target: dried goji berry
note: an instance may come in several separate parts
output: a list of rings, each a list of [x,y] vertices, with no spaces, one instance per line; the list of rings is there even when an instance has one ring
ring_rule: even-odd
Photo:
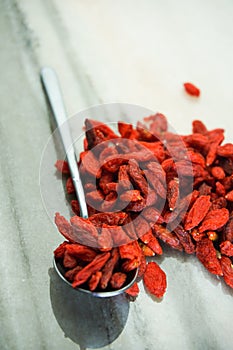
[[[205,231],[211,230],[213,231],[218,229],[222,227],[226,224],[229,219],[229,211],[225,208],[221,208],[223,209],[217,209],[209,211],[209,212],[206,216],[202,222],[201,226],[199,228],[199,232],[201,232],[201,233]]]
[[[71,203],[71,207],[74,214],[78,216],[80,215],[80,209],[79,202],[76,200],[72,200]]]
[[[153,231],[157,237],[175,249],[182,251],[183,249],[178,237],[174,234],[169,231],[164,227],[162,225],[158,225],[156,223],[153,227]]]
[[[166,276],[163,270],[154,262],[149,262],[147,265],[146,270],[143,276],[143,282],[147,290],[158,298],[162,298],[166,290],[167,284],[166,280]]]
[[[229,219],[223,230],[222,237],[223,235],[223,240],[227,240],[231,242],[232,244],[233,242],[233,212],[231,212]]]
[[[75,257],[68,252],[66,248],[63,259],[63,266],[68,269],[72,269],[73,268],[77,265],[77,261]]]
[[[89,247],[80,244],[74,243],[76,244],[70,244],[66,246],[66,252],[68,252],[70,256],[76,257],[75,258],[86,262],[90,262],[91,261],[96,257],[97,253],[96,251]]]
[[[112,130],[112,129],[105,124],[95,120],[87,119],[85,121],[86,136],[88,143],[88,145],[89,149],[106,140],[113,139],[118,137]]]
[[[168,126],[166,117],[161,113],[157,113],[148,117],[145,117],[144,120],[146,122],[151,122],[150,127],[150,131],[155,135],[163,133],[167,131]]]
[[[122,190],[130,190],[132,187],[128,173],[128,165],[123,165],[119,167],[118,175],[118,179],[119,189]]]
[[[228,192],[225,197],[228,201],[233,202],[233,190],[229,192]]]
[[[219,197],[215,199],[212,199],[212,204],[210,209],[213,210],[217,209],[226,208],[227,206],[227,200],[223,197]]]
[[[137,162],[134,160],[130,160],[128,163],[128,169],[129,175],[135,185],[143,194],[147,195],[148,191],[148,185],[146,180],[143,176]]]
[[[157,175],[153,172],[149,170],[144,170],[144,173],[146,178],[148,182],[156,192],[161,198],[166,198],[166,188],[163,183]]]
[[[66,246],[70,243],[66,241],[62,243],[54,250],[54,254],[55,258],[59,259],[63,258],[66,248]]]
[[[70,177],[69,177],[66,182],[66,190],[68,194],[70,194],[75,193],[75,189],[72,178]]]
[[[152,249],[148,247],[149,246],[143,243],[140,243],[140,246],[142,251],[144,255],[150,257],[155,255],[155,253]]]
[[[134,202],[142,200],[144,198],[141,195],[139,190],[130,190],[123,192],[120,196],[120,200],[124,202]]]
[[[139,267],[140,263],[140,257],[136,257],[138,258],[129,259],[125,260],[122,264],[121,267],[124,272],[129,272],[133,270],[134,270]]]
[[[121,259],[131,259],[140,257],[141,251],[140,247],[137,241],[133,241],[125,245],[121,245],[119,248],[119,251]]]
[[[101,230],[101,232],[98,237],[98,247],[99,247],[101,251],[109,251],[113,246],[113,241],[111,232],[105,227],[104,226]]]
[[[71,240],[74,242],[84,244],[90,246],[97,247],[98,243],[97,245],[98,232],[96,228],[88,219],[84,219],[77,216],[73,216],[70,220],[72,227],[72,236],[71,234],[69,240]]]
[[[141,122],[137,122],[137,126],[136,127],[138,134],[138,139],[141,140],[148,142],[152,142],[156,140],[157,139],[155,135],[148,130],[146,126],[142,123]]]
[[[148,160],[154,161],[155,159],[160,163],[162,163],[164,161],[165,157],[165,151],[163,146],[160,141],[153,142],[139,141],[139,144],[149,150],[151,152],[145,152],[146,157],[142,157],[143,153],[141,150],[141,152],[142,154],[137,156],[137,158],[134,158],[140,161],[140,159],[145,161]]]
[[[170,181],[169,181],[167,189],[167,198],[170,210],[174,210],[177,201],[179,197],[179,180],[180,179],[176,178]]]
[[[224,185],[218,181],[215,183],[216,189],[216,193],[220,196],[224,197],[226,192]]]
[[[227,144],[218,147],[217,149],[217,153],[219,156],[226,157],[233,157],[233,144],[231,143],[225,143]]]
[[[65,238],[71,242],[75,243],[76,242],[72,227],[68,221],[62,216],[58,213],[56,213],[55,216],[55,223],[59,231]]]
[[[200,196],[195,202],[192,207],[190,211],[188,213],[187,217],[185,221],[185,225],[184,226],[186,230],[189,230],[195,227],[203,220],[207,213],[211,205],[210,198],[210,196]]]
[[[91,151],[86,151],[84,157],[83,155],[81,163],[80,165],[81,171],[85,171],[89,174],[93,176],[98,179],[99,178],[101,177],[101,169],[99,161],[96,158],[93,152]]]
[[[205,135],[207,132],[208,131],[206,127],[202,121],[198,120],[194,120],[192,123],[192,129],[193,133],[199,133]]]
[[[125,282],[127,277],[125,273],[120,272],[116,272],[111,276],[110,283],[112,288],[115,289],[119,289],[123,286]]]
[[[121,226],[107,226],[106,228],[111,232],[111,236],[114,244],[114,246],[120,246],[129,243],[131,240],[125,232]],[[105,228],[102,229],[105,230]]]
[[[154,208],[154,207],[149,206],[143,210],[142,215],[147,221],[149,224],[151,226],[157,222],[159,224],[163,223],[164,221],[164,220],[159,211]]]
[[[125,291],[130,297],[137,297],[139,293],[139,288],[137,283],[135,282],[132,286]]]
[[[227,256],[232,257],[233,255],[233,244],[229,241],[223,241],[220,245],[220,247],[221,253]]]
[[[140,280],[141,278],[144,274],[146,270],[147,263],[146,258],[142,251],[141,250],[140,263],[138,267],[138,271],[137,280]]]
[[[131,135],[133,128],[132,124],[130,124],[123,122],[118,122],[118,130],[122,137],[125,138],[129,138],[130,134]]]
[[[208,137],[199,133],[195,133],[184,137],[184,140],[188,145],[189,146],[199,149],[200,152],[203,152],[203,148],[204,149],[209,147],[209,142]]]
[[[93,274],[100,270],[103,267],[110,257],[110,253],[108,252],[97,255],[97,256],[87,265],[74,276],[74,280],[72,284],[73,287],[75,288],[81,285],[87,281],[91,276]]]
[[[186,253],[191,254],[193,254],[195,251],[195,246],[192,241],[191,236],[191,235],[180,226],[176,226],[178,227],[174,230],[175,233],[178,237]]]
[[[218,166],[216,166],[212,168],[211,171],[212,174],[216,179],[220,180],[224,179],[225,175],[225,174],[224,170],[220,167]]]
[[[153,234],[151,228],[148,232],[142,235],[140,235],[140,240],[156,253],[156,254],[161,255],[163,253],[162,248],[159,243],[157,239]]]
[[[59,172],[60,172],[64,174],[69,175],[70,173],[70,171],[69,166],[67,161],[61,160],[57,160],[55,164],[55,166]]]
[[[107,172],[103,172],[101,175],[101,178],[99,180],[99,186],[105,194],[105,189],[107,184],[113,181],[114,177],[112,173]]]
[[[65,272],[65,277],[68,281],[72,282],[74,278],[74,277],[78,272],[82,270],[83,267],[79,265],[75,266],[73,269],[69,269],[69,270]]]
[[[200,94],[200,89],[198,88],[193,84],[189,82],[187,82],[183,84],[185,89],[187,93],[193,96],[194,96],[198,97]]]
[[[223,273],[223,277],[227,285],[228,284],[232,289],[233,287],[233,266],[231,261],[230,258],[223,256],[222,256],[220,260],[221,265]]]
[[[118,262],[119,258],[119,253],[117,248],[114,248],[111,253],[111,257],[110,258],[105,265],[102,270],[102,276],[100,281],[100,285],[101,289],[106,289],[113,273],[113,271],[115,267]]]
[[[214,246],[212,242],[209,238],[204,238],[197,242],[196,249],[196,255],[197,257],[206,268],[207,270],[213,274],[219,275],[223,275],[220,263],[217,257],[216,252]]]
[[[101,271],[97,271],[97,272],[93,274],[88,282],[89,287],[90,291],[94,291],[97,287],[100,281],[102,276],[102,272]]]

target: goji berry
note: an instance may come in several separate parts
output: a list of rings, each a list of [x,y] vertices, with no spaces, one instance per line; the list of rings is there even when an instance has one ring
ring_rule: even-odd
[[[156,135],[156,134],[160,134],[166,132],[168,127],[168,125],[166,117],[161,113],[157,113],[155,114],[144,118],[144,121],[147,122],[151,122],[149,128],[152,133]]]
[[[203,220],[207,213],[211,205],[210,198],[210,196],[200,196],[195,202],[188,214],[188,215],[185,221],[185,225],[184,226],[186,230],[189,230],[195,227]]]
[[[196,255],[197,257],[206,268],[207,270],[213,274],[219,275],[223,275],[220,263],[217,257],[216,252],[214,246],[212,242],[209,238],[204,238],[197,242],[196,247]]]
[[[232,257],[233,255],[233,244],[229,241],[223,241],[220,245],[221,253],[227,256]]]
[[[74,243],[76,244],[72,244],[66,245],[66,252],[68,252],[70,256],[76,257],[75,258],[86,262],[90,262],[96,257],[97,253],[95,250],[89,247],[80,244]]]
[[[117,248],[114,248],[111,253],[111,257],[110,258],[105,265],[102,270],[102,275],[100,281],[100,285],[101,289],[106,289],[107,286],[111,278],[113,271],[115,267],[118,262],[119,258],[119,253]]]
[[[140,247],[137,241],[134,241],[130,242],[128,244],[122,245],[119,247],[119,251],[121,259],[131,259],[136,258],[140,255],[141,251],[140,252]]]
[[[206,216],[202,222],[201,226],[199,228],[199,232],[202,232],[210,230],[216,230],[223,227],[227,222],[229,219],[229,211],[225,208],[221,208],[223,209],[217,209],[209,211],[209,212]]]
[[[63,266],[68,269],[72,269],[73,268],[77,265],[77,261],[75,257],[72,255],[66,250],[65,251],[63,259]]]
[[[189,82],[185,82],[187,83],[184,83],[184,87],[187,93],[193,96],[194,96],[198,97],[200,94],[200,89],[198,88],[193,84]]]
[[[70,177],[69,177],[66,182],[66,190],[68,194],[70,194],[75,193],[75,189],[72,178]]]
[[[137,283],[135,282],[132,286],[125,291],[130,297],[137,297],[139,293],[139,288]]]
[[[94,291],[97,287],[100,281],[102,276],[102,272],[101,271],[97,271],[97,272],[93,274],[88,282],[89,287],[90,291]]]
[[[103,267],[110,257],[110,253],[108,252],[97,255],[88,265],[87,265],[81,270],[77,272],[78,273],[74,276],[74,280],[72,284],[73,288],[75,288],[85,283],[91,276],[93,274],[100,270]]]
[[[65,272],[65,277],[68,281],[72,282],[74,278],[74,277],[78,272],[82,270],[83,267],[79,265],[75,266],[73,269],[69,269],[69,270]]]
[[[219,156],[226,157],[233,157],[233,144],[231,143],[225,143],[227,144],[218,147],[217,149],[217,153]]]
[[[227,240],[231,242],[232,244],[233,242],[233,212],[231,212],[229,219],[229,220],[225,226],[223,230],[223,240]]]
[[[159,225],[155,224],[153,227],[153,232],[154,232],[156,237],[160,239],[173,248],[182,251],[183,249],[179,239],[175,234],[171,232],[161,225]]]
[[[159,255],[161,255],[163,253],[162,248],[159,243],[156,237],[152,234],[152,230],[150,229],[148,232],[142,235],[140,235],[140,240],[150,248],[154,252]]]
[[[80,209],[79,202],[76,200],[72,200],[70,204],[71,204],[71,207],[74,214],[78,216],[80,215]]]
[[[70,171],[69,166],[67,161],[61,160],[57,160],[55,164],[55,166],[59,172],[64,173],[62,174],[70,175]]]
[[[206,127],[202,121],[200,120],[194,120],[192,123],[192,129],[193,133],[199,133],[205,135],[207,132],[208,131]]]
[[[233,202],[233,190],[229,192],[228,192],[225,197],[228,201]]]
[[[123,286],[125,282],[127,277],[125,273],[120,272],[116,272],[111,276],[110,283],[112,288],[115,289],[119,289]]]
[[[118,122],[118,130],[122,137],[125,138],[129,138],[130,134],[131,135],[133,128],[132,124],[128,124],[124,122]]]
[[[211,171],[212,174],[216,179],[220,180],[224,179],[225,175],[225,174],[224,170],[220,167],[218,166],[216,166],[212,168]]]
[[[143,282],[147,290],[158,298],[162,298],[166,290],[167,284],[166,280],[166,276],[163,270],[154,262],[149,262],[147,265],[146,270],[143,276]]]
[[[191,254],[193,254],[195,251],[195,246],[192,241],[191,236],[191,235],[180,226],[177,226],[177,227],[174,231],[179,239],[186,253]]]
[[[66,248],[66,246],[70,243],[66,241],[62,243],[54,250],[54,254],[55,258],[59,259],[63,258]]]
[[[222,256],[220,260],[221,265],[223,273],[223,277],[227,285],[228,284],[232,289],[233,287],[233,268],[232,263],[229,257]]]

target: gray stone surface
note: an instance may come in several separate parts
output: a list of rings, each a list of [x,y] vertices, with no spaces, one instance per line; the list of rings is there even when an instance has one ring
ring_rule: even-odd
[[[220,350],[233,349],[233,336],[231,322],[233,309],[232,292],[223,282],[207,273],[194,258],[168,250],[157,260],[167,273],[168,289],[162,302],[157,302],[148,296],[140,285],[141,293],[136,302],[129,304],[123,296],[105,300],[88,298],[71,290],[59,280],[52,267],[52,251],[61,242],[61,238],[47,214],[40,195],[39,176],[41,158],[51,132],[50,118],[39,78],[40,67],[50,65],[56,69],[60,78],[68,112],[70,116],[94,104],[117,101],[142,105],[168,115],[170,123],[180,132],[188,132],[191,128],[191,120],[198,117],[203,119],[210,128],[222,127],[227,129],[226,139],[232,142],[233,78],[232,62],[233,56],[233,1],[145,1],[103,1],[15,0],[0,0],[0,68],[1,72],[0,103],[0,233],[1,254],[0,259],[0,350],[81,349],[169,350],[173,349],[200,350],[205,349]],[[182,83],[187,80],[195,81],[202,89],[201,99],[195,101],[182,91]],[[56,155],[56,144],[51,145],[51,163]],[[54,189],[59,181],[54,174]],[[54,193],[54,202],[59,197],[59,193]]]

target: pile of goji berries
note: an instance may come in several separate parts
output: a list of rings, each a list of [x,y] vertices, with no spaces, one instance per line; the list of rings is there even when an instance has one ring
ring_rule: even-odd
[[[71,199],[71,207],[75,215],[68,221],[56,212],[55,222],[62,235],[67,239],[54,252],[56,258],[63,264],[66,279],[70,281],[74,288],[79,287],[87,288],[92,291],[101,291],[119,289],[126,283],[128,274],[139,267],[138,281],[125,292],[134,297],[140,292],[137,283],[141,278],[147,290],[160,299],[166,291],[166,275],[154,260],[147,262],[146,258],[163,254],[161,242],[188,254],[195,254],[208,271],[223,278],[228,285],[233,288],[233,269],[232,265],[233,251],[233,143],[222,144],[224,137],[224,130],[220,128],[208,131],[205,125],[199,120],[194,120],[192,134],[184,136],[168,131],[167,121],[163,114],[158,113],[143,119],[144,123],[138,122],[136,126],[118,121],[118,135],[108,125],[89,119],[85,121],[86,137],[84,141],[84,151],[80,154],[79,167],[87,202],[89,215],[88,219],[81,218],[77,199]],[[66,183],[67,193],[71,195],[75,192],[68,165],[65,161],[58,160],[55,167],[68,177]]]

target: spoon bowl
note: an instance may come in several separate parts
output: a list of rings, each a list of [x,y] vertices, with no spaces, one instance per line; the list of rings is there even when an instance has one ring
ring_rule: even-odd
[[[75,288],[76,290],[81,292],[86,293],[95,297],[102,297],[100,298],[108,297],[112,297],[118,295],[122,293],[132,286],[133,284],[136,280],[138,273],[138,269],[134,269],[127,274],[127,278],[122,288],[115,290],[107,289],[104,291],[99,291],[97,288],[96,291],[91,291],[87,288],[83,287],[82,289],[81,287]],[[65,275],[65,270],[60,261],[54,257],[53,262],[54,267],[57,273],[61,279],[71,287],[73,288],[71,283],[65,278],[64,273]]]

